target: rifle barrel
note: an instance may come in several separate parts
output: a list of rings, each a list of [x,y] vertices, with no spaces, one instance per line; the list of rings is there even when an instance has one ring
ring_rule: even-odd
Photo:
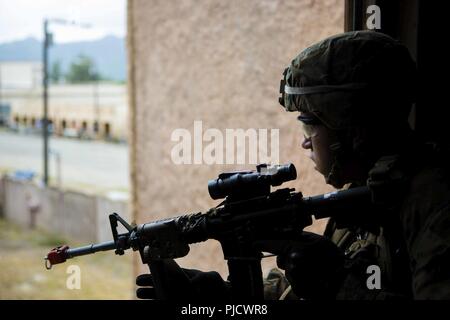
[[[68,258],[73,258],[73,257],[85,255],[90,254],[101,251],[106,251],[116,249],[116,245],[114,241],[108,241],[110,242],[105,242],[97,244],[92,244],[85,246],[69,249],[66,252],[67,259]]]

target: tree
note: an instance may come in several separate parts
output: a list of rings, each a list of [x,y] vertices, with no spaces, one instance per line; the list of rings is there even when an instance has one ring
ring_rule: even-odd
[[[50,79],[52,83],[59,83],[62,77],[61,63],[58,59],[58,61],[53,62],[50,72]]]
[[[95,65],[93,61],[90,57],[83,55],[79,55],[75,60],[75,61],[71,63],[68,73],[66,75],[66,81],[70,83],[78,83],[94,81],[99,80],[99,76],[95,69]]]

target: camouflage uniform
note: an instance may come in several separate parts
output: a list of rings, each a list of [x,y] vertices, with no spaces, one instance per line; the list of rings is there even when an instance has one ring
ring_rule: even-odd
[[[403,182],[389,191],[394,197],[380,207],[379,215],[381,223],[368,228],[330,219],[324,234],[345,252],[346,259],[344,279],[337,294],[336,299],[379,299],[402,298],[429,299],[450,299],[450,212],[449,203],[450,195],[447,153],[429,149],[415,138],[404,143],[399,139],[397,153],[403,161],[399,162]],[[279,101],[287,111],[298,111],[312,113],[327,127],[341,135],[343,143],[334,148],[335,154],[333,167],[327,179],[328,183],[343,186],[339,172],[340,165],[346,158],[341,154],[351,154],[364,143],[352,129],[359,126],[376,126],[380,119],[380,115],[389,115],[383,124],[395,135],[396,122],[406,121],[411,105],[415,98],[415,66],[405,47],[386,35],[368,31],[346,33],[328,38],[306,49],[296,57],[285,71],[281,87],[282,96]],[[270,299],[296,299],[281,271],[272,270],[265,282],[265,298]],[[367,266],[377,264],[381,270],[381,289],[368,289],[366,282],[368,278]],[[385,154],[368,154],[373,164]]]
[[[402,201],[387,213],[391,215],[392,225],[378,228],[378,232],[370,232],[360,228],[337,228],[339,223],[332,219],[328,223],[324,235],[329,238],[344,251],[347,258],[346,267],[346,277],[336,297],[338,299],[393,299],[403,298],[426,299],[450,299],[450,197],[449,172],[444,163],[438,164],[441,160],[435,159],[434,163],[426,164],[415,173],[409,184],[407,194]],[[280,271],[273,269],[265,282],[265,299],[298,299],[290,289],[288,281]],[[369,276],[366,272],[367,266],[372,264],[380,266],[382,276],[381,281],[381,290],[367,288],[366,281]]]
[[[434,160],[437,162],[442,161],[442,163],[428,164],[417,173],[411,182],[409,191],[402,205],[399,217],[402,228],[402,234],[405,242],[412,274],[412,282],[411,282],[413,297],[417,299],[450,299],[450,191],[448,166],[449,158],[444,155]]]

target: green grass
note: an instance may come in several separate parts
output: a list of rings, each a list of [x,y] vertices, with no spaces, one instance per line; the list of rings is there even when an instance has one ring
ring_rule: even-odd
[[[51,248],[68,242],[60,236],[48,233],[41,230],[29,230],[0,219],[0,299],[132,299],[134,295],[134,281],[132,269],[132,255],[129,253],[123,256],[117,256],[112,252],[103,252],[88,256],[75,258],[70,260],[63,264],[56,265],[50,270],[45,270],[43,258]],[[81,273],[81,289],[69,290],[66,285],[69,276],[67,266],[76,265],[80,267]],[[81,243],[69,243],[74,246]]]

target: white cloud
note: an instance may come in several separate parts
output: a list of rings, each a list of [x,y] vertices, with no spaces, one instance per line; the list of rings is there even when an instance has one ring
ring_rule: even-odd
[[[36,1],[32,0],[0,0],[0,42],[12,41],[31,36],[42,40],[43,30],[43,22],[44,18],[57,18],[71,20],[92,25],[90,29],[82,29],[78,27],[54,24],[49,27],[54,33],[54,38],[56,42],[65,42],[94,39],[104,36],[108,34],[112,34],[123,37],[126,33],[126,0],[40,0]]]

